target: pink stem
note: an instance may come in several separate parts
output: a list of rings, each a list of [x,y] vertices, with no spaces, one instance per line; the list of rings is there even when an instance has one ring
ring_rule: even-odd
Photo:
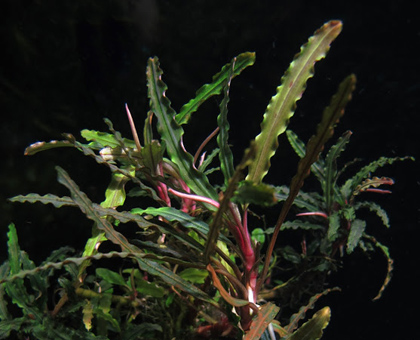
[[[216,207],[217,208],[219,208],[220,204],[214,200],[206,197],[192,194],[183,193],[175,190],[171,188],[168,189],[169,193],[182,198],[201,202],[210,204]]]
[[[302,213],[296,214],[296,216],[320,216],[326,218],[324,219],[328,219],[328,215],[326,213],[322,212],[306,212]]]

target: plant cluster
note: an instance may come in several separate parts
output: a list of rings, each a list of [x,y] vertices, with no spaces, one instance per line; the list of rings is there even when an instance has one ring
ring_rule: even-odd
[[[74,147],[111,170],[112,178],[101,204],[93,203],[64,169],[57,167],[58,181],[68,189],[69,196],[28,194],[12,197],[13,201],[78,207],[92,223],[92,233],[81,254],[67,247],[56,250],[38,267],[19,246],[15,225],[9,225],[8,259],[0,268],[0,339],[15,335],[20,338],[53,339],[247,339],[319,339],[330,318],[330,307],[321,308],[305,323],[299,324],[318,299],[333,289],[313,288],[309,298],[299,300],[299,308],[283,323],[276,316],[291,287],[303,293],[309,291],[301,284],[303,275],[326,274],[335,268],[336,254],[345,249],[350,254],[357,246],[366,251],[378,246],[388,258],[390,274],[393,265],[388,249],[365,231],[366,223],[355,216],[358,209],[367,208],[378,214],[387,227],[389,222],[385,212],[374,202],[356,202],[356,196],[364,191],[382,192],[377,186],[393,184],[390,178],[369,177],[372,171],[401,158],[382,158],[364,167],[340,187],[336,160],[349,140],[350,132],[343,135],[324,157],[320,155],[354,90],[356,78],[352,74],[343,81],[326,109],[314,135],[305,146],[292,131],[287,131],[289,141],[300,158],[297,171],[289,186],[276,187],[263,182],[278,146],[277,137],[284,132],[317,62],[325,57],[331,43],[341,32],[341,21],[330,21],[317,30],[295,57],[265,111],[260,133],[245,151],[242,159],[235,161],[229,144],[228,102],[231,80],[255,61],[255,53],[244,53],[234,58],[213,77],[212,82],[201,87],[193,98],[177,112],[171,107],[158,58],[149,59],[146,72],[150,109],[145,118],[141,141],[127,105],[126,110],[134,139],[124,138],[109,120],[105,120],[110,132],[82,130],[81,135],[87,142],[80,142],[67,133],[64,140],[31,144],[24,152],[29,155],[56,147]],[[216,128],[194,154],[189,153],[183,143],[184,125],[188,124],[203,102],[215,95],[222,95]],[[252,224],[252,206],[263,207],[279,206],[278,222],[271,228],[263,229]],[[291,246],[275,248],[277,236],[284,229],[304,230],[302,247],[299,251]],[[276,284],[282,278],[274,277],[278,258],[292,265],[294,275],[286,283]],[[322,193],[303,193],[301,187],[311,171],[321,181]],[[300,220],[286,221],[286,216],[293,205],[301,209]],[[208,152],[204,151],[211,138],[217,138],[217,148]],[[210,174],[217,171],[222,174],[223,182],[212,183]],[[114,268],[109,261],[119,261],[118,268]]]

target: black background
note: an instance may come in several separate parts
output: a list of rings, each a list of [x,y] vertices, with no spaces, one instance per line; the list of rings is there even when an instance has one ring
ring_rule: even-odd
[[[418,156],[420,95],[418,51],[420,47],[419,13],[406,1],[382,1],[379,7],[368,2],[298,1],[164,1],[142,0],[17,1],[7,0],[0,4],[1,63],[0,74],[1,145],[0,208],[0,258],[5,259],[7,225],[13,221],[17,227],[21,245],[38,264],[54,249],[69,243],[80,250],[90,231],[90,223],[75,209],[55,209],[48,206],[11,204],[5,199],[17,194],[33,192],[66,195],[67,191],[56,182],[55,164],[64,168],[94,202],[101,202],[109,177],[108,171],[73,150],[54,150],[31,157],[23,157],[23,148],[36,141],[59,139],[61,131],[77,134],[84,128],[107,131],[102,118],[108,117],[125,136],[130,137],[123,104],[127,102],[140,127],[147,111],[145,67],[148,58],[157,55],[160,60],[172,105],[176,111],[231,58],[245,51],[256,51],[256,63],[233,81],[229,109],[232,142],[237,162],[250,140],[258,133],[261,117],[283,73],[299,48],[316,29],[331,18],[343,20],[343,31],[333,44],[327,58],[316,65],[315,72],[289,126],[305,141],[314,131],[324,107],[342,79],[352,72],[358,77],[357,89],[336,132],[336,136],[349,129],[354,133],[341,162],[360,157],[365,163],[383,156]],[[358,252],[344,260],[344,269],[330,278],[330,283],[342,287],[342,293],[334,293],[320,300],[316,306],[331,305],[332,320],[325,333],[325,339],[371,339],[376,337],[418,339],[420,335],[416,322],[418,293],[415,277],[418,266],[417,242],[419,222],[419,170],[417,162],[403,162],[379,170],[378,175],[390,176],[396,181],[392,195],[371,197],[388,210],[392,229],[386,230],[376,218],[369,219],[368,231],[389,246],[395,262],[394,278],[380,301],[372,302],[386,272],[386,261],[377,255],[369,259]],[[211,99],[194,117],[186,132],[185,143],[191,153],[214,128],[218,110],[218,99]],[[288,184],[296,166],[296,158],[285,140],[280,137],[281,149],[272,162],[273,166],[266,180],[275,184]]]

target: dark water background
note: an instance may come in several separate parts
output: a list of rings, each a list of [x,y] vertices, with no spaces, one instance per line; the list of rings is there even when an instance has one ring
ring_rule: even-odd
[[[358,79],[357,90],[336,132],[336,137],[350,128],[354,134],[343,158],[343,162],[359,157],[368,162],[382,156],[419,155],[419,133],[420,91],[418,51],[420,47],[419,15],[410,1],[383,1],[379,7],[366,2],[310,1],[165,1],[143,0],[15,1],[7,0],[0,3],[0,109],[2,120],[0,126],[0,245],[0,259],[5,258],[7,225],[12,221],[16,224],[22,246],[38,263],[53,250],[68,243],[80,249],[90,232],[90,225],[76,209],[64,208],[57,210],[49,206],[10,204],[5,198],[28,192],[68,194],[56,181],[55,164],[63,167],[94,202],[101,202],[109,177],[108,171],[74,150],[54,150],[31,157],[23,157],[23,148],[36,141],[59,139],[62,131],[77,135],[82,128],[107,130],[102,118],[109,117],[117,130],[131,137],[123,106],[126,101],[140,126],[147,111],[145,68],[148,57],[159,55],[172,105],[176,111],[231,58],[245,51],[256,51],[257,63],[233,81],[229,109],[232,142],[237,161],[248,143],[258,132],[262,113],[293,56],[314,30],[330,19],[340,19],[344,22],[343,32],[333,44],[327,58],[316,66],[315,73],[289,127],[305,140],[313,133],[322,111],[341,80],[350,73],[355,73]],[[331,278],[332,283],[339,285],[344,289],[319,301],[318,306],[329,304],[332,308],[332,320],[323,339],[420,338],[417,322],[418,285],[415,279],[418,270],[419,186],[419,163],[405,162],[379,170],[378,175],[390,176],[396,180],[392,195],[375,197],[388,212],[392,227],[388,231],[373,217],[368,224],[369,231],[389,246],[396,264],[393,281],[380,301],[371,302],[384,277],[387,265],[378,255],[370,260],[358,253],[344,262],[344,270]],[[215,99],[203,106],[186,132],[186,146],[192,151],[214,129],[219,100]],[[283,148],[273,162],[273,169],[266,181],[287,185],[298,161],[282,137]]]

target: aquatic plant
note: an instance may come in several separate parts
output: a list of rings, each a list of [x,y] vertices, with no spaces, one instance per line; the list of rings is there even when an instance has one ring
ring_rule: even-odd
[[[278,148],[278,136],[284,132],[309,79],[314,75],[314,64],[325,57],[333,40],[340,34],[342,26],[341,21],[330,21],[317,30],[301,48],[282,78],[281,84],[267,106],[261,125],[261,132],[250,144],[241,160],[235,160],[229,143],[228,102],[232,80],[255,61],[255,54],[249,52],[238,55],[197,92],[195,97],[176,112],[166,94],[167,89],[157,56],[148,60],[146,72],[150,110],[144,117],[142,141],[128,106],[126,110],[133,139],[124,138],[106,118],[109,131],[81,130],[82,142],[67,133],[61,141],[39,142],[27,147],[24,154],[31,155],[53,148],[69,147],[77,149],[111,171],[112,178],[105,193],[105,200],[99,204],[91,201],[63,168],[57,167],[58,182],[67,188],[69,196],[29,194],[14,196],[10,201],[51,204],[58,208],[65,206],[79,208],[92,223],[92,232],[81,254],[67,247],[56,250],[41,265],[35,265],[19,246],[16,227],[11,223],[8,235],[8,259],[0,268],[0,339],[16,334],[22,338],[28,335],[40,339],[116,339],[220,339],[319,339],[330,318],[330,307],[322,308],[303,324],[299,324],[320,297],[335,289],[317,290],[283,324],[276,319],[279,309],[273,275],[277,259],[282,256],[287,260],[286,251],[275,247],[278,234],[286,228],[316,231],[309,249],[297,257],[303,260],[316,254],[324,261],[304,267],[307,272],[329,263],[337,250],[345,246],[349,254],[357,245],[365,249],[370,242],[384,251],[390,261],[387,248],[364,233],[364,225],[353,217],[358,208],[367,207],[379,214],[387,224],[384,211],[373,203],[355,203],[355,194],[368,190],[376,190],[378,185],[392,183],[388,178],[364,178],[378,167],[396,160],[384,158],[364,168],[348,182],[338,188],[335,162],[348,139],[345,134],[324,159],[319,157],[354,90],[356,79],[352,74],[342,81],[324,112],[314,135],[305,146],[292,132],[287,132],[291,143],[301,159],[289,186],[279,188],[262,181],[270,168],[270,160]],[[190,122],[203,102],[216,95],[222,96],[216,128],[193,155],[183,144],[184,126]],[[278,205],[279,221],[269,230],[264,230],[250,223],[251,208],[258,205],[263,208]],[[293,204],[307,210],[299,215],[321,216],[327,222],[315,224],[285,220]],[[301,187],[311,171],[321,180],[323,194],[303,194]],[[217,149],[204,151],[211,138],[217,138]],[[122,260],[118,269],[106,265],[109,258]],[[220,172],[223,179],[215,184],[210,178],[212,172]],[[58,292],[59,299],[53,306],[51,298],[53,291]],[[135,237],[128,237],[124,232],[128,227],[135,231]],[[112,244],[114,251],[103,251],[105,244]],[[269,239],[268,245],[262,245],[265,238]]]

